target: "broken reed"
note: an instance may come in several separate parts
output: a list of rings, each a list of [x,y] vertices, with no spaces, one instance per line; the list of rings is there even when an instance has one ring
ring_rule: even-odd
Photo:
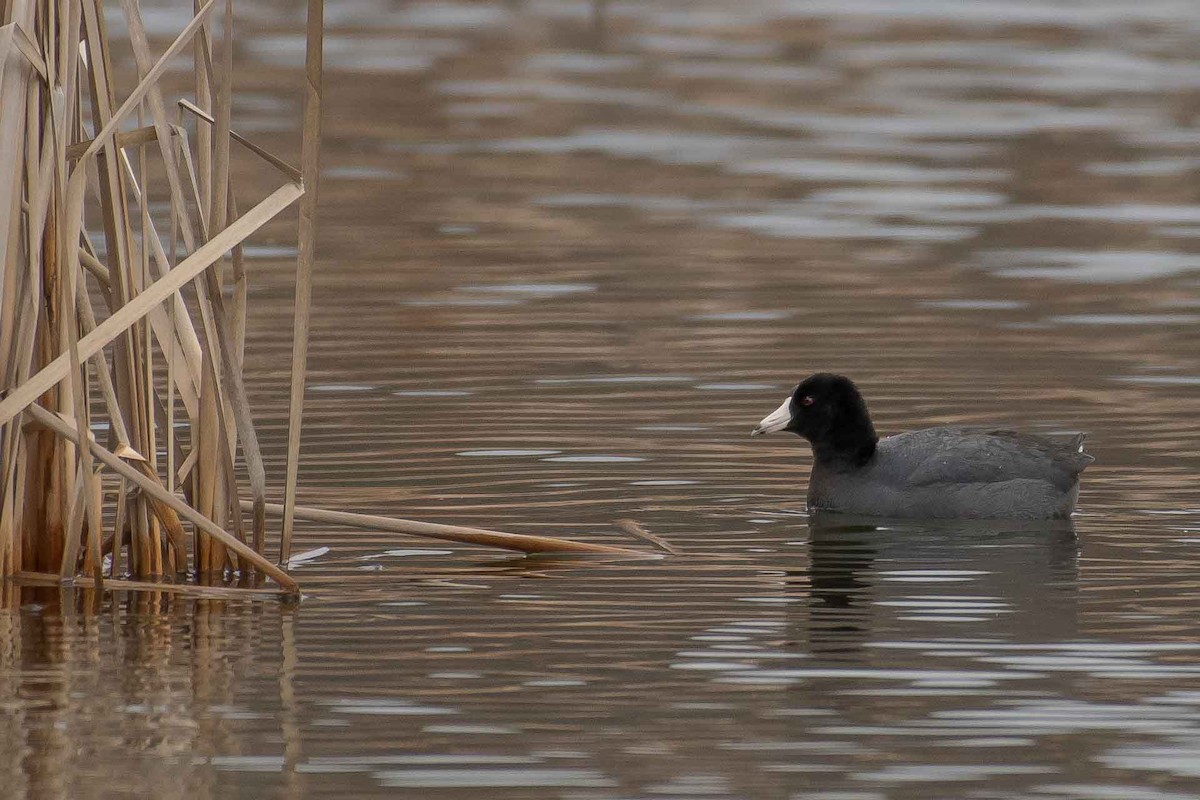
[[[304,194],[303,176],[315,184],[319,133],[321,0],[311,0],[310,48],[305,117],[303,174],[231,131],[233,0],[196,0],[191,17],[164,52],[153,53],[135,0],[104,4],[103,0],[0,0],[0,578],[29,573],[152,581],[182,576],[268,575],[285,591],[295,591],[296,583],[266,556],[265,475],[242,376],[248,281],[241,251],[246,238]],[[244,147],[281,173],[281,185],[239,216],[230,149]],[[138,77],[125,87],[113,73],[110,21],[117,10]],[[187,59],[193,68],[191,98],[169,98],[161,76]],[[302,269],[311,270],[314,222],[309,202],[299,230]],[[289,465],[286,497],[294,498],[295,465]],[[238,463],[245,465],[248,486],[239,485]],[[290,417],[298,441],[299,406]],[[251,498],[248,519],[240,507],[245,494]],[[296,328],[302,353],[307,324]],[[151,209],[166,200],[166,217]]]

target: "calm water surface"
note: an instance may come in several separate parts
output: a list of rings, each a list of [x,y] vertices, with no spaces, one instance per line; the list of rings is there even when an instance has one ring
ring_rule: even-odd
[[[305,527],[298,549],[331,548],[295,570],[306,591],[301,605],[87,598],[27,589],[0,614],[0,769],[6,798],[193,797],[667,798],[1176,800],[1200,796],[1200,510],[1196,487],[1200,298],[1199,6],[1190,0],[1093,0],[637,2],[359,2],[329,3],[327,141],[302,503],[627,544],[614,520],[634,518],[684,555],[635,561],[532,559],[376,533]],[[1086,430],[1093,453],[1073,528],[807,518],[802,500],[809,459],[799,440],[747,436],[800,376],[825,368],[850,374],[863,386],[883,434],[935,423],[1000,423],[1048,433]],[[234,126],[293,158],[302,42],[299,3],[243,3],[238,61],[245,68]],[[280,221],[251,251],[254,314],[247,355],[262,438],[275,475],[281,477],[290,315],[289,220]],[[145,10],[160,45],[184,22],[165,2]],[[272,188],[246,178],[247,197]]]

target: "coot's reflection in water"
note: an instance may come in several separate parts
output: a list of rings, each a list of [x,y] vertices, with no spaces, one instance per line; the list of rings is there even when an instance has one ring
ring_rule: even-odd
[[[893,519],[836,514],[814,514],[808,521],[811,563],[808,569],[790,573],[793,579],[809,585],[806,638],[813,656],[836,661],[857,661],[867,643],[883,638],[978,637],[992,641],[1064,641],[1077,636],[1078,541],[1072,521],[932,520]]]

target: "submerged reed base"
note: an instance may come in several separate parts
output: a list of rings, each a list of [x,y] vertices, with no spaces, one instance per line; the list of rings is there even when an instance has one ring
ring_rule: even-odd
[[[195,0],[194,15],[162,53],[152,52],[136,0],[0,0],[0,578],[162,591],[165,586],[219,584],[235,575],[259,594],[264,577],[274,582],[270,590],[290,595],[299,589],[287,572],[295,504],[315,227],[321,100],[322,0],[309,0],[301,169],[292,167],[231,129],[233,0]],[[248,295],[242,248],[248,237],[298,199],[300,207],[288,460],[279,540],[268,559],[266,479],[242,371]],[[339,524],[355,524],[523,550],[629,552],[618,548],[344,514],[303,509],[306,518]],[[279,186],[239,214],[230,157],[236,146],[277,172]],[[133,53],[137,82],[122,88],[113,72],[111,28],[120,31],[120,51]],[[163,75],[184,61],[192,71],[188,96],[169,99]]]

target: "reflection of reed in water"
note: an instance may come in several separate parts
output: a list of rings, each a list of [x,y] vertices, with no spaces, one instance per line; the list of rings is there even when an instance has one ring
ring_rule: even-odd
[[[105,596],[91,589],[65,592],[50,588],[24,587],[22,601],[0,611],[0,698],[10,722],[0,729],[0,771],[7,776],[4,797],[71,798],[93,796],[97,786],[120,786],[136,774],[139,793],[164,799],[220,796],[219,759],[256,756],[262,752],[262,727],[248,729],[242,720],[248,685],[279,687],[278,710],[272,713],[270,695],[254,692],[254,714],[266,703],[264,718],[278,719],[286,779],[294,797],[304,789],[294,767],[303,759],[294,684],[296,669],[294,610],[284,605],[184,599],[174,595],[139,592]],[[264,659],[263,652],[279,652],[282,660]]]
[[[1071,521],[1032,522],[993,520],[934,521],[894,520],[825,514],[809,518],[811,564],[807,571],[794,574],[809,585],[805,636],[812,654],[837,660],[861,660],[865,644],[882,639],[925,639],[933,637],[983,637],[1007,640],[1062,641],[1077,636],[1078,546]]]

